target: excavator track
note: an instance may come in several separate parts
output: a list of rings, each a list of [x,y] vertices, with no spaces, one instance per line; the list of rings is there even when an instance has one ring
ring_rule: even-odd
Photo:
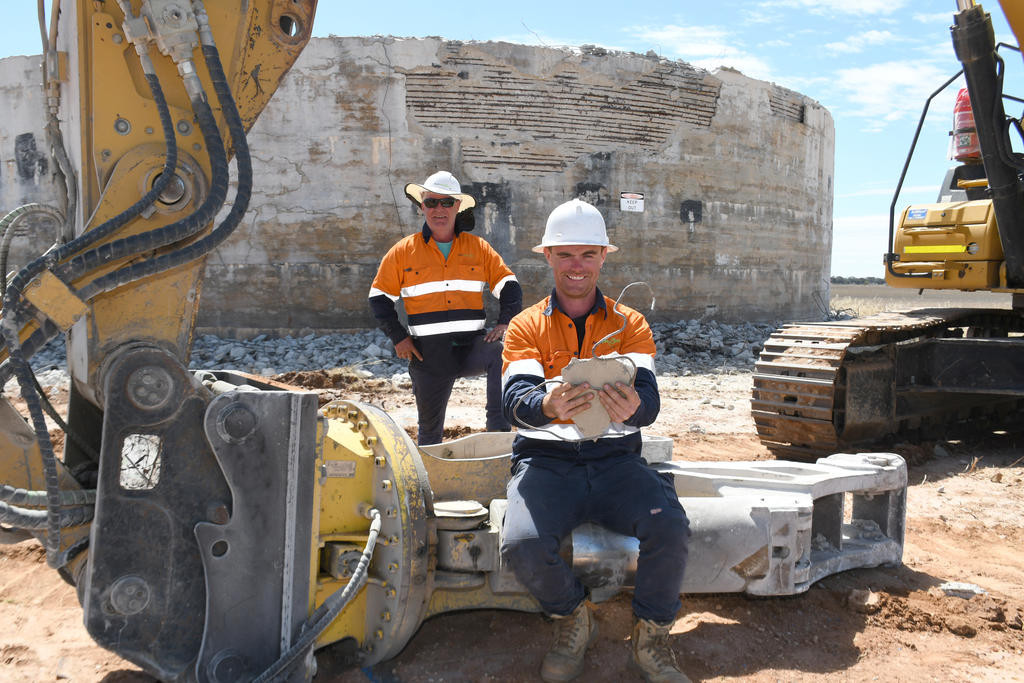
[[[1018,412],[1024,404],[1019,397],[993,397],[967,403],[962,400],[941,401],[908,411],[884,404],[891,399],[892,358],[895,345],[930,338],[967,337],[1004,337],[1023,328],[1021,313],[1003,309],[929,309],[912,311],[888,312],[849,320],[784,325],[765,342],[753,375],[752,414],[760,439],[777,457],[808,461],[837,452],[863,450],[867,445],[897,438],[920,438],[932,427],[945,429],[966,421],[981,428],[1011,412]],[[887,420],[865,419],[862,415],[889,411]]]

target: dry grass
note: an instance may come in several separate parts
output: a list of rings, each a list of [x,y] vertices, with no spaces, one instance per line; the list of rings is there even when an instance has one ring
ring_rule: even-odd
[[[830,307],[833,311],[844,312],[854,316],[864,316],[884,311],[929,308],[969,307],[974,308],[1009,308],[1012,295],[986,292],[962,292],[954,290],[931,290],[899,289],[883,285],[840,285],[832,284],[831,289]]]

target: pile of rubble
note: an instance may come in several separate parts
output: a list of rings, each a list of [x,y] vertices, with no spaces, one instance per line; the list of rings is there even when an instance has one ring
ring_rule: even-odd
[[[350,367],[366,377],[392,377],[406,373],[408,365],[395,357],[392,344],[380,330],[374,329],[355,333],[273,338],[262,335],[247,340],[229,339],[210,335],[198,336],[193,346],[190,367],[211,370],[231,369],[267,376],[294,371]],[[652,327],[657,349],[656,365],[659,374],[674,376],[704,372],[717,368],[732,368],[740,371],[751,370],[764,341],[775,330],[775,325],[748,323],[732,325],[709,320],[685,320],[671,323],[654,323]],[[66,369],[63,339],[56,339],[32,358],[32,365],[39,372]]]

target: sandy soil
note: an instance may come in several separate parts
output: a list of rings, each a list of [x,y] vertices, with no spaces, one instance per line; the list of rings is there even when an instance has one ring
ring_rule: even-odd
[[[904,566],[852,571],[820,581],[802,596],[755,600],[728,594],[686,597],[671,643],[689,676],[699,681],[1024,681],[1024,448],[1012,437],[997,436],[973,442],[894,446],[911,464]],[[41,547],[35,541],[0,547],[0,621],[7,626],[0,641],[0,679],[7,681],[150,681],[133,666],[94,645],[85,632],[74,590],[46,567]],[[539,615],[483,610],[444,615],[426,621],[400,656],[371,670],[345,669],[343,649],[331,646],[318,652],[319,681],[437,681],[536,680],[539,663],[549,643],[549,627]],[[662,380],[663,412],[652,432],[672,436],[677,460],[753,460],[771,457],[758,443],[748,412],[750,373],[712,374]],[[623,595],[597,606],[601,635],[590,651],[582,681],[641,680],[628,666],[629,598]],[[343,395],[382,404],[402,426],[412,427],[415,412],[409,392],[380,379],[356,384],[337,377],[321,388],[324,397]],[[453,398],[448,423],[467,429],[481,429],[478,407],[483,388],[475,380],[461,382]],[[946,594],[939,586],[948,581],[971,583],[985,591],[970,598]]]

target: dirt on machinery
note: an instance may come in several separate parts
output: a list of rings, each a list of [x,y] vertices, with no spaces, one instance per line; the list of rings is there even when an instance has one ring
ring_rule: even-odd
[[[906,540],[902,567],[853,570],[818,581],[804,595],[751,599],[736,594],[686,595],[670,641],[679,661],[694,681],[1024,681],[1024,445],[1017,436],[995,434],[975,441],[893,445],[890,450],[908,458],[909,470]],[[45,552],[36,541],[0,547],[0,619],[7,627],[0,639],[0,679],[7,681],[150,681],[139,669],[94,644],[85,631],[75,591],[45,566]],[[341,643],[318,651],[319,681],[537,681],[540,662],[550,642],[551,627],[540,615],[492,610],[443,614],[426,621],[399,656],[368,671],[350,667],[346,648]],[[674,438],[676,460],[758,460],[772,457],[759,443],[749,413],[751,373],[730,371],[660,379],[663,410],[650,432]],[[317,391],[323,403],[340,397],[382,405],[407,430],[415,432],[415,409],[410,390],[387,379],[368,379],[348,369],[281,375],[273,379]],[[588,653],[582,681],[641,680],[629,666],[630,597],[624,594],[596,606],[600,635]],[[483,379],[459,381],[452,396],[448,421],[452,436],[482,429]],[[61,391],[52,394],[61,411]]]

